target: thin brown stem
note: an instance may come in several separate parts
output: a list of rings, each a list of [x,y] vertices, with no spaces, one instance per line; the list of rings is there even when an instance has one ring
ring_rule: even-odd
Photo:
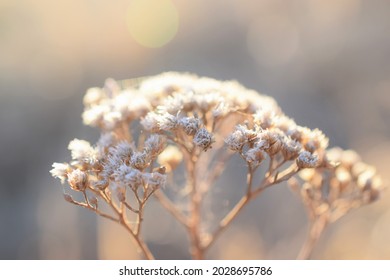
[[[280,177],[272,173],[277,170],[273,169],[273,171],[268,170],[265,177],[257,188],[252,188],[254,171],[251,167],[248,168],[247,179],[247,190],[246,195],[241,198],[238,202],[219,223],[218,228],[214,232],[209,239],[203,246],[204,251],[208,250],[225,229],[231,224],[246,205],[252,200],[259,196],[263,191],[272,186],[276,184],[286,180],[290,178],[294,175],[299,171],[294,164],[280,173]]]
[[[154,260],[154,256],[153,255],[144,241],[135,234],[128,223],[123,219],[121,219],[120,222],[130,234],[133,238],[133,239],[141,250],[143,254],[147,260]]]
[[[139,204],[139,209],[137,215],[137,219],[136,228],[134,234],[138,239],[139,236],[141,231],[143,219],[143,213],[144,203],[140,203],[142,204]]]
[[[124,206],[131,211],[137,214],[139,213],[139,211],[133,208],[127,201],[123,201]]]
[[[71,203],[78,206],[85,208],[94,212],[98,215],[116,222],[119,222],[119,219],[112,216],[108,214],[104,213],[97,209],[86,203],[84,203],[76,201],[72,200],[74,201],[68,201]]]
[[[191,254],[194,259],[203,259],[204,251],[202,250],[201,243],[200,233],[201,211],[200,205],[201,201],[201,195],[198,189],[197,183],[196,164],[197,159],[193,157],[195,157],[194,153],[192,153],[189,161],[187,165],[188,173],[189,177],[190,195],[190,212],[189,229],[188,227],[190,237],[191,245]]]
[[[208,250],[216,240],[221,234],[233,221],[238,215],[241,211],[249,202],[254,197],[252,193],[252,191],[253,177],[254,173],[251,166],[249,164],[248,168],[247,179],[247,191],[246,195],[241,198],[240,200],[228,213],[220,222],[217,229],[216,229],[207,242],[203,247],[203,250]]]
[[[119,218],[117,221],[122,225],[123,225],[133,238],[133,239],[137,245],[141,250],[146,259],[151,260],[155,259],[153,255],[144,241],[143,241],[137,233],[137,236],[127,221],[126,215],[125,211],[123,211],[115,205],[115,203],[111,200],[109,195],[104,191],[102,191],[98,193],[112,209],[118,216]],[[140,232],[140,228],[138,228],[138,233]],[[137,197],[138,202],[139,201],[139,197]]]
[[[297,257],[298,260],[304,260],[309,259],[313,251],[313,250],[326,227],[328,223],[328,219],[327,215],[323,215],[315,217],[310,226],[308,234],[306,239]]]
[[[203,250],[205,251],[209,249],[221,234],[232,222],[246,205],[247,205],[251,198],[252,197],[245,195],[247,196],[243,196],[240,200],[229,212],[221,221],[218,226],[218,227],[211,236],[207,242],[203,246]]]

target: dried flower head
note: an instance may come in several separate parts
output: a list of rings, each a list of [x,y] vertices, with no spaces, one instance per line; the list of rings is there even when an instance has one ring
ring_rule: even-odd
[[[145,147],[146,151],[150,153],[150,155],[153,159],[155,158],[164,150],[166,142],[166,138],[163,136],[155,134],[152,134],[145,142]]]
[[[307,151],[304,151],[300,152],[298,157],[296,161],[298,167],[302,169],[305,168],[314,168],[317,166],[318,162],[318,157]]]
[[[179,124],[180,126],[186,134],[190,136],[194,136],[197,132],[199,129],[201,125],[201,121],[197,118],[193,117],[184,117],[179,120]]]
[[[130,161],[131,166],[139,170],[142,170],[149,166],[151,159],[151,154],[147,151],[143,151],[141,152],[136,152],[132,154]]]
[[[71,188],[76,191],[83,191],[87,188],[88,180],[88,174],[85,172],[78,169],[74,169],[71,173],[68,174],[68,181]]]
[[[245,157],[246,161],[254,166],[256,166],[260,165],[265,158],[265,155],[263,150],[257,146],[253,148],[252,148],[247,151],[246,150]]]
[[[247,127],[242,125],[238,125],[234,131],[234,132],[229,135],[225,140],[225,141],[229,148],[233,151],[240,151],[243,147],[248,141],[248,136],[251,135],[251,134]]]
[[[62,184],[64,183],[68,176],[68,174],[71,170],[69,164],[65,163],[53,163],[52,167],[54,168],[50,170],[51,175],[56,178],[58,178],[60,179]]]
[[[204,128],[200,128],[197,132],[194,137],[193,142],[195,145],[201,148],[205,151],[212,147],[211,146],[214,141],[213,135],[206,129]]]

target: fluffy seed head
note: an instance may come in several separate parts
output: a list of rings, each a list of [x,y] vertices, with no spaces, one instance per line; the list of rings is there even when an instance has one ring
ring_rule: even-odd
[[[74,169],[69,175],[68,173],[68,182],[71,188],[76,191],[84,191],[86,188],[88,184],[88,177],[87,173],[78,169]]]
[[[64,183],[68,176],[68,174],[71,170],[69,164],[65,163],[53,163],[52,167],[54,168],[50,170],[51,175],[56,178],[58,178],[60,179],[62,184]]]
[[[211,146],[214,141],[213,136],[208,130],[204,128],[200,128],[197,132],[193,140],[193,143],[197,146],[201,148],[205,151],[212,147]]]
[[[297,165],[300,169],[307,168],[315,168],[317,165],[318,161],[318,157],[315,155],[314,155],[307,151],[304,151],[300,152],[298,157],[296,161]]]

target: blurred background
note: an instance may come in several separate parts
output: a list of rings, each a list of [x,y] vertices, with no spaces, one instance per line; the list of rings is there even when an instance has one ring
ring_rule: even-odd
[[[159,74],[165,71],[183,71],[225,80],[236,79],[247,87],[274,97],[287,115],[295,119],[298,124],[321,129],[330,137],[330,145],[356,149],[367,162],[376,166],[386,182],[390,180],[390,1],[384,0],[239,0],[192,1],[166,0],[72,0],[60,1],[38,0],[0,0],[0,259],[116,259],[137,258],[137,254],[128,235],[121,227],[97,218],[94,214],[63,201],[61,184],[50,176],[51,163],[70,160],[66,145],[74,138],[86,139],[94,143],[99,135],[97,130],[82,125],[82,97],[89,87],[102,86],[106,78],[122,79]],[[226,259],[294,259],[308,229],[304,211],[299,201],[286,187],[280,186],[271,189],[243,212],[241,216],[213,247],[208,257]],[[313,255],[316,259],[390,259],[390,197],[386,191],[380,201],[355,211],[331,226],[321,240]],[[144,236],[157,258],[189,258],[184,230],[153,201],[147,213]],[[226,183],[223,197],[216,195],[213,208],[223,213],[240,197],[241,191]]]

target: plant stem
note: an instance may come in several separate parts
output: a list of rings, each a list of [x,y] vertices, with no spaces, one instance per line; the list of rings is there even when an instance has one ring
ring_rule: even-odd
[[[143,254],[147,260],[154,260],[154,256],[153,255],[144,241],[137,236],[136,236],[128,223],[123,219],[121,219],[120,222],[130,234],[133,238],[136,243],[141,250]]]
[[[326,215],[323,215],[316,217],[312,223],[311,223],[309,231],[306,239],[297,257],[298,260],[305,260],[309,259],[312,253],[314,248],[317,244],[319,239],[324,231],[328,223],[328,219]]]
[[[240,200],[220,222],[218,227],[206,244],[203,247],[204,250],[208,250],[211,246],[216,240],[219,236],[231,223],[237,216],[241,211],[249,202],[254,196],[253,197],[252,189],[253,177],[254,173],[251,166],[248,166],[247,181],[247,191],[246,195],[241,198]]]
[[[189,177],[190,191],[190,212],[189,229],[188,227],[191,243],[191,254],[193,259],[204,259],[204,251],[201,246],[200,230],[201,216],[200,206],[201,204],[201,195],[197,187],[196,161],[194,158],[193,152],[187,165]]]

